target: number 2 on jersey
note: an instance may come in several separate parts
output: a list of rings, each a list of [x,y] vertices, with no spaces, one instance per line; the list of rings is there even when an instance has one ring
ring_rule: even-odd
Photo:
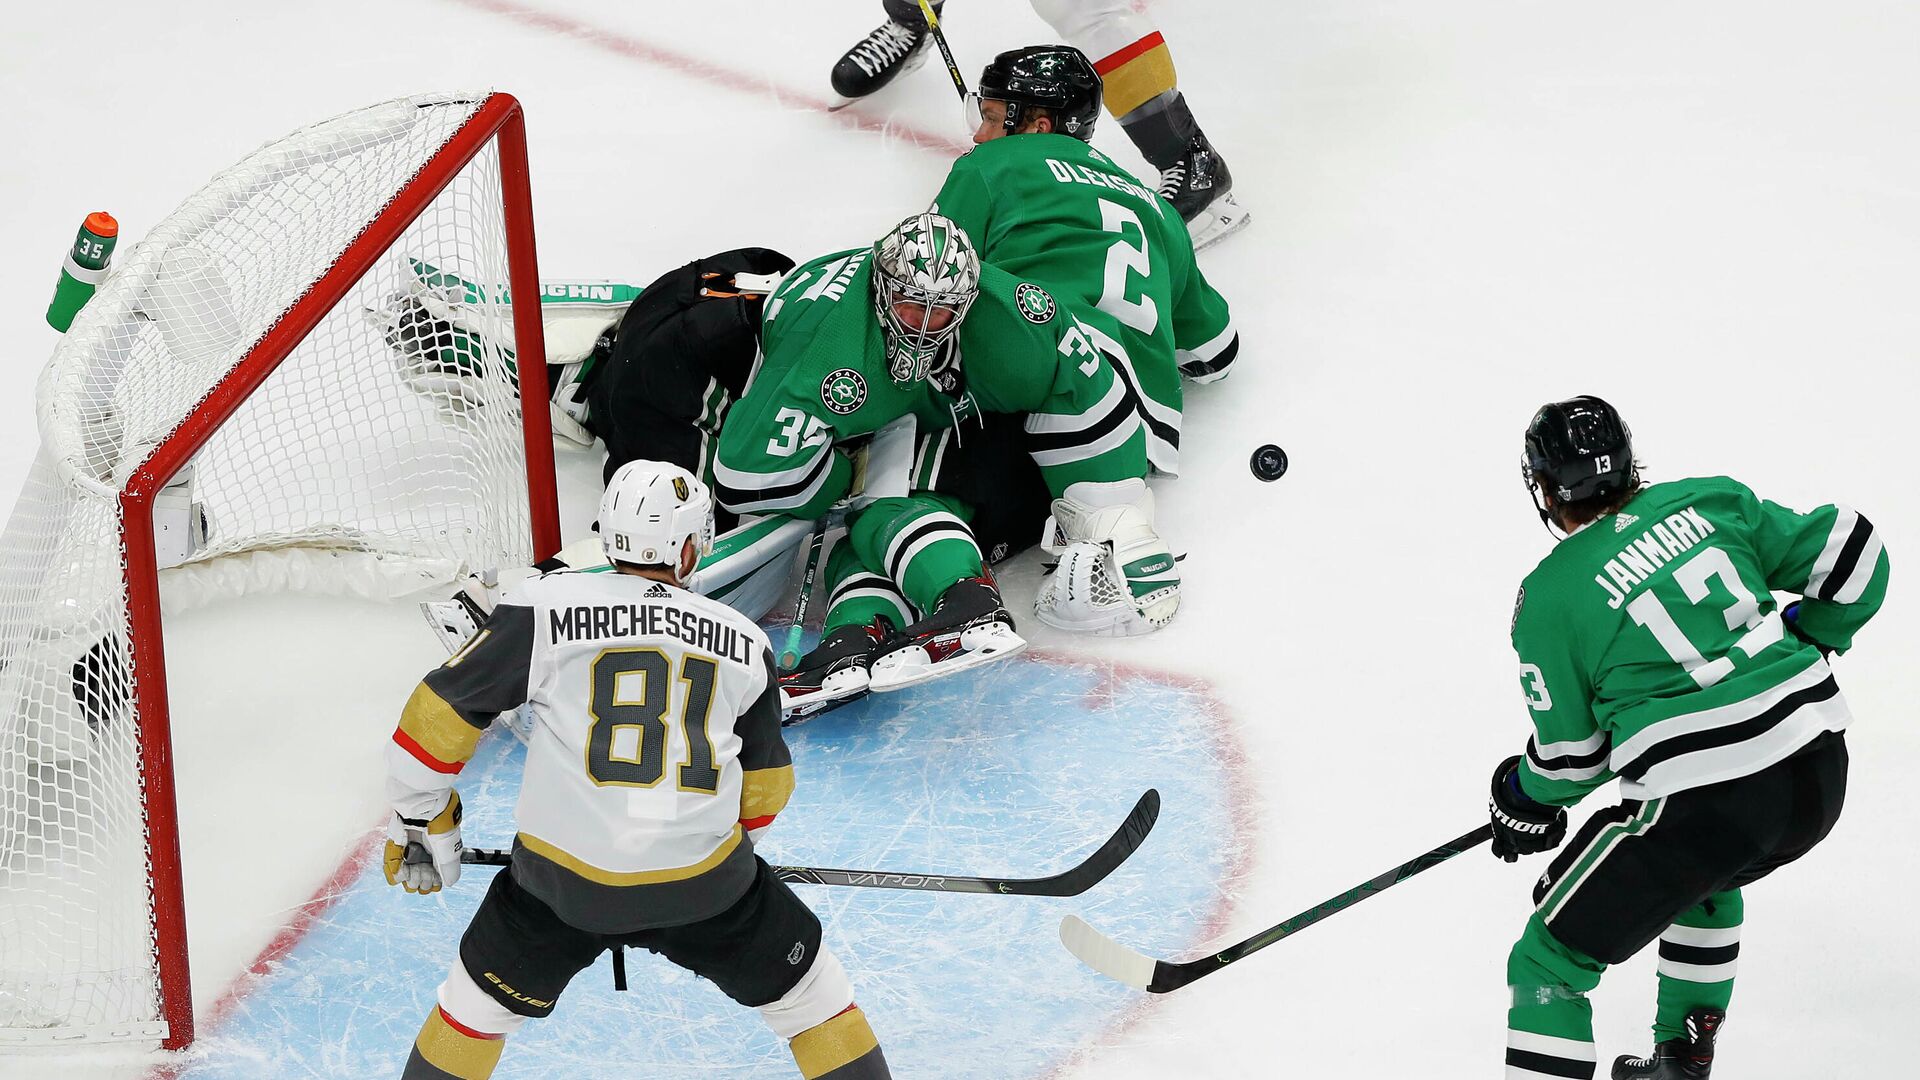
[[[1120,234],[1121,238],[1112,244],[1107,253],[1102,295],[1096,307],[1143,334],[1153,334],[1158,324],[1158,309],[1154,300],[1143,293],[1138,300],[1128,299],[1128,275],[1131,270],[1145,280],[1151,271],[1146,232],[1137,214],[1129,208],[1105,199],[1099,199],[1103,232]],[[1133,246],[1125,236],[1129,226],[1139,237],[1139,247]]]
[[[662,781],[666,769],[667,712],[671,702],[672,662],[661,649],[608,649],[595,659],[590,670],[592,690],[586,769],[597,786],[653,787]],[[687,760],[678,766],[678,790],[714,794],[718,788],[719,774],[714,765],[714,749],[706,727],[714,696],[718,664],[711,658],[688,654],[682,661],[680,680],[688,685],[680,720],[687,747]],[[637,728],[637,745],[629,744],[616,756],[615,743],[620,730]],[[634,680],[640,683],[638,696],[631,692]]]

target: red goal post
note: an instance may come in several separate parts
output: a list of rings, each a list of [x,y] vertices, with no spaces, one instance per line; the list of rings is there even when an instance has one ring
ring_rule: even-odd
[[[341,581],[316,587],[369,595],[368,575],[399,574],[395,595],[491,565],[549,557],[560,545],[523,112],[510,94],[422,96],[354,111],[266,146],[208,184],[138,245],[80,317],[40,381],[43,451],[0,545],[0,730],[28,751],[0,761],[0,796],[10,811],[0,840],[0,949],[34,940],[24,959],[0,960],[0,1047],[79,1041],[155,1041],[172,1050],[192,1042],[194,1026],[162,624],[163,571],[203,595]],[[138,927],[122,933],[119,888],[145,895],[151,983],[138,970]],[[71,881],[118,880],[138,860],[148,880],[89,889]],[[118,535],[91,535],[107,500],[117,504]],[[117,560],[120,596],[103,587],[112,574],[74,569]],[[171,488],[173,515],[155,525]],[[133,780],[135,804],[113,789]],[[95,830],[81,838],[52,819]]]

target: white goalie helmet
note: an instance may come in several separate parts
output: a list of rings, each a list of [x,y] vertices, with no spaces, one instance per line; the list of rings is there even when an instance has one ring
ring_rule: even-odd
[[[925,379],[941,346],[959,330],[961,324],[980,291],[981,265],[979,255],[965,231],[951,219],[925,211],[906,219],[875,244],[872,278],[874,308],[883,330],[889,374],[895,383],[905,385]]]
[[[620,466],[609,481],[600,503],[599,520],[602,547],[609,561],[640,565],[667,565],[678,577],[681,552],[687,539],[694,539],[698,556],[703,557],[710,552],[713,532],[713,500],[707,487],[691,473],[675,464],[637,459]]]

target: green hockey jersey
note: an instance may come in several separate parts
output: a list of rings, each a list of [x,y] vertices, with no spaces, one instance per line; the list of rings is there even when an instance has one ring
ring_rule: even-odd
[[[1024,415],[1033,456],[1056,497],[1072,482],[1122,480],[1146,475],[1147,461],[1141,424],[1109,357],[1125,354],[1106,315],[1058,301],[1045,288],[985,264],[980,291],[941,363],[927,380],[902,387],[888,376],[882,331],[871,300],[871,248],[826,255],[794,269],[764,305],[761,365],[723,426],[712,470],[719,503],[738,513],[780,513],[814,519],[849,493],[854,468],[836,444],[873,433],[910,412],[924,431],[945,429],[979,410]]]
[[[1867,519],[1844,507],[1829,505],[1805,514],[1760,499],[1737,481],[1722,477],[1684,480],[1648,487],[1616,513],[1597,519],[1558,544],[1525,579],[1516,601],[1511,635],[1520,663],[1520,682],[1536,727],[1519,774],[1523,790],[1540,802],[1568,806],[1617,775],[1625,798],[1647,800],[1757,772],[1786,757],[1822,731],[1845,729],[1849,712],[1821,651],[1786,628],[1772,591],[1803,594],[1797,624],[1805,637],[1843,651],[1884,599],[1889,570],[1881,540]]]
[[[1112,317],[1125,359],[1117,365],[1134,392],[1146,427],[1149,458],[1159,471],[1177,473],[1182,400],[1180,363],[1225,366],[1238,346],[1228,305],[1199,272],[1186,224],[1164,199],[1084,141],[1058,134],[1023,134],[982,143],[955,163],[934,207],[968,232],[984,261]]]

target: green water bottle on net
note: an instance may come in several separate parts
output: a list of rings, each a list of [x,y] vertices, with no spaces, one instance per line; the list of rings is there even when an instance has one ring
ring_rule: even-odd
[[[46,317],[50,325],[59,332],[65,333],[82,307],[89,301],[106,275],[117,238],[117,221],[107,212],[94,212],[87,216],[65,261]]]

